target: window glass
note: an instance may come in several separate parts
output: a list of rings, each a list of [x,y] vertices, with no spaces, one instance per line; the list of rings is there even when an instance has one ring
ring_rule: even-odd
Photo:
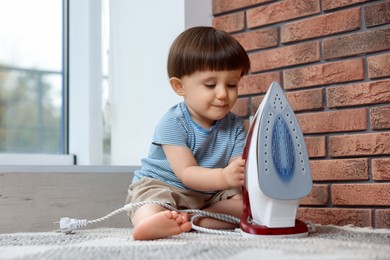
[[[0,153],[64,153],[65,149],[64,145],[63,78],[62,68],[63,52],[63,0],[0,0],[0,143]]]

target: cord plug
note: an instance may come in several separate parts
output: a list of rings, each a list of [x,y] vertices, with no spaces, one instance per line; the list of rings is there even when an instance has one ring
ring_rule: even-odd
[[[56,222],[60,224],[60,231],[63,233],[68,234],[72,233],[73,230],[86,226],[88,224],[86,219],[71,219],[67,217],[62,217],[59,222]]]

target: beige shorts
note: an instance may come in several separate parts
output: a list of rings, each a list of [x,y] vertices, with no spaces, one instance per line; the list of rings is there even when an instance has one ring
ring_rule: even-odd
[[[238,189],[226,190],[213,194],[207,194],[190,190],[187,190],[171,185],[159,180],[150,178],[141,178],[138,182],[134,183],[129,186],[128,195],[126,200],[126,204],[131,203],[135,203],[145,201],[156,201],[166,203],[179,210],[190,209],[203,209],[208,207],[216,202],[229,199],[242,192]],[[137,208],[133,208],[128,211],[128,214],[130,221]]]

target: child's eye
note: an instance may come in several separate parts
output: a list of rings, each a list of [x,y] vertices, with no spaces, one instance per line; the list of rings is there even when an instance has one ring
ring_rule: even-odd
[[[205,84],[206,87],[211,89],[214,88],[215,88],[216,84]]]
[[[227,84],[228,88],[236,88],[237,86],[237,84],[228,84],[228,86]]]

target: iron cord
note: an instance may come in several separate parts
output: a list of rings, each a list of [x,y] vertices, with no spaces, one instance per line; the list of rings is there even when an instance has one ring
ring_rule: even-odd
[[[201,210],[195,209],[179,210],[166,203],[161,202],[157,201],[143,201],[145,202],[131,203],[127,204],[123,207],[113,211],[105,216],[97,219],[92,220],[80,219],[73,219],[66,217],[61,218],[59,222],[54,222],[60,224],[60,229],[57,231],[67,234],[71,234],[75,230],[86,226],[90,224],[94,224],[102,222],[122,212],[126,212],[130,209],[139,207],[150,203],[158,205],[167,208],[168,210],[193,214],[190,221],[193,229],[199,232],[207,233],[211,234],[228,235],[241,235],[240,229],[228,230],[221,230],[205,228],[198,226],[194,224],[195,220],[199,218],[206,217],[212,218],[227,222],[229,223],[238,224],[240,223],[240,219],[230,215],[218,213],[214,213],[208,212]],[[306,222],[309,228],[309,232],[312,233],[316,231],[315,226],[312,222]]]
[[[239,224],[240,219],[226,214],[214,213],[207,212],[202,210],[192,209],[183,210],[179,210],[166,203],[161,202],[157,201],[143,201],[145,202],[131,203],[127,204],[123,207],[113,211],[105,216],[97,219],[92,220],[80,219],[74,219],[66,217],[61,218],[59,222],[54,222],[60,224],[60,228],[59,231],[66,234],[70,234],[74,230],[84,227],[90,224],[95,224],[106,220],[122,212],[126,212],[130,209],[139,207],[150,203],[159,205],[168,209],[168,210],[180,212],[185,212],[193,215],[190,221],[192,225],[192,229],[200,232],[214,234],[234,234],[239,235],[240,233],[235,231],[217,230],[200,227],[194,224],[195,220],[202,217],[207,217],[216,219],[230,223]]]

